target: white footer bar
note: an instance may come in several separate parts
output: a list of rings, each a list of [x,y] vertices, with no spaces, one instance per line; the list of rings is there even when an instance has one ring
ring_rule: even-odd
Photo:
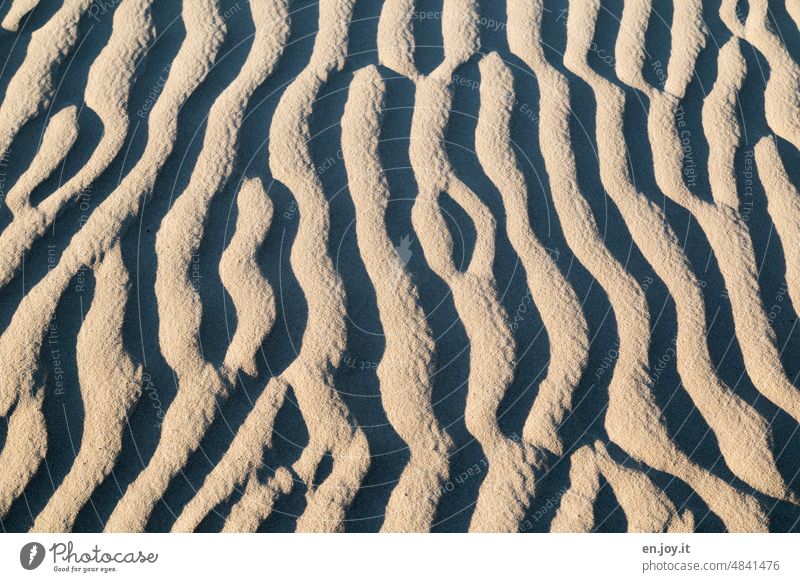
[[[705,534],[683,535],[616,534],[519,534],[515,535],[445,534],[438,535],[360,534],[332,535],[313,534],[0,534],[0,580],[76,580],[87,579],[116,581],[177,578],[196,575],[203,581],[221,577],[236,577],[229,582],[252,580],[345,580],[349,582],[373,581],[488,580],[532,581],[566,576],[565,580],[593,579],[598,580],[800,580],[800,537],[792,534]]]

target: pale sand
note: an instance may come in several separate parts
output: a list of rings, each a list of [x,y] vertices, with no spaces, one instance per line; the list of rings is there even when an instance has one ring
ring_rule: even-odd
[[[342,121],[344,159],[348,170],[349,186],[355,205],[359,250],[376,291],[382,325],[387,338],[386,350],[377,370],[381,385],[381,395],[389,420],[409,447],[411,457],[398,482],[387,505],[383,531],[423,532],[429,530],[434,522],[436,506],[441,493],[441,485],[448,477],[447,456],[452,444],[447,434],[439,428],[431,406],[431,373],[433,369],[434,342],[417,301],[418,291],[396,253],[386,231],[385,219],[390,193],[378,156],[379,113],[384,101],[385,87],[375,66],[356,72]]]
[[[28,15],[34,7],[35,8],[41,0],[13,0],[11,7],[3,19],[2,23],[2,27],[10,31],[17,31],[20,23],[24,17]]]
[[[658,1],[626,0],[609,45],[607,8],[598,0],[551,4],[545,0],[443,0],[441,11],[426,12],[412,0],[229,3],[218,0],[124,0],[102,7],[87,0],[67,0],[55,10],[36,0],[17,0],[2,9],[3,51],[23,50],[0,76],[0,159],[4,168],[0,276],[4,322],[0,337],[0,468],[0,516],[4,530],[206,531],[598,531],[796,531],[800,526],[800,394],[795,381],[796,319],[800,303],[800,175],[800,81],[797,2],[787,2],[784,22],[774,23],[766,0],[751,0],[744,21],[734,0],[724,0],[715,16],[698,0],[675,1],[671,21],[661,21]],[[708,192],[688,184],[682,115],[705,144],[694,153]],[[669,39],[657,83],[649,41],[655,27]],[[690,228],[714,254],[702,263],[680,228]],[[655,346],[675,346],[665,374]],[[767,76],[749,66],[752,50],[769,65]],[[758,197],[744,191],[744,174],[756,181]],[[725,285],[721,298],[709,291],[708,279]],[[600,47],[614,55],[610,65],[598,57]],[[586,140],[596,160],[581,157]],[[547,219],[532,209],[544,199]]]

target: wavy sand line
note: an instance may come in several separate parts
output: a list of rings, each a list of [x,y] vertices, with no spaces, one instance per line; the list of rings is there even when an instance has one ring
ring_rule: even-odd
[[[652,532],[690,533],[694,531],[695,521],[692,512],[687,509],[681,513],[663,491],[656,486],[647,475],[639,471],[622,466],[610,458],[604,444],[598,441],[594,444],[596,461],[600,470],[613,491],[626,517],[629,532],[647,533]]]
[[[238,214],[235,232],[221,258],[219,269],[223,286],[230,295],[236,309],[237,327],[224,358],[224,366],[231,376],[240,370],[251,376],[257,376],[256,354],[273,325],[277,314],[273,290],[261,272],[257,259],[257,254],[269,230],[273,216],[273,204],[258,177],[244,181],[237,197]]]
[[[430,76],[416,78],[417,95],[412,121],[409,155],[419,190],[412,212],[412,221],[430,268],[451,288],[456,308],[470,342],[470,366],[465,421],[467,428],[481,445],[489,464],[488,473],[481,486],[470,526],[470,531],[515,531],[524,515],[525,505],[533,492],[533,473],[520,444],[502,434],[497,421],[497,412],[504,393],[513,378],[514,362],[514,340],[505,314],[497,298],[493,273],[495,221],[488,209],[473,192],[456,177],[444,150],[444,135],[452,99],[449,88],[453,72],[478,51],[477,4],[471,0],[446,0],[442,14],[442,30],[445,58]],[[477,236],[474,252],[466,273],[459,273],[452,259],[453,242],[437,199],[445,191],[463,209],[475,225]]]
[[[13,0],[11,7],[2,22],[1,27],[7,30],[14,32],[18,31],[21,20],[33,10],[40,2],[40,0]]]
[[[0,474],[0,515],[4,514],[13,498],[20,493],[39,465],[46,451],[46,434],[40,399],[31,397],[36,391],[34,376],[43,342],[59,301],[68,284],[81,267],[97,261],[115,245],[130,219],[137,214],[144,199],[151,191],[157,175],[173,148],[176,136],[177,114],[181,106],[208,72],[221,42],[212,19],[217,14],[209,0],[191,0],[192,9],[186,12],[186,38],[176,58],[176,64],[153,111],[148,143],[142,158],[114,192],[106,198],[90,216],[82,229],[75,234],[58,262],[24,298],[0,339],[0,374],[8,380],[0,388],[0,416],[5,416],[16,399],[25,403],[24,408],[18,405],[13,412],[6,442],[0,458],[16,478],[12,481]],[[111,529],[133,529],[132,525],[122,523],[116,510],[109,522]],[[32,452],[31,443],[45,444]],[[22,449],[30,451],[25,456],[17,452]],[[19,414],[25,417],[14,421]]]
[[[722,518],[730,529],[748,531],[766,529],[766,518],[755,500],[737,492],[695,465],[679,452],[667,434],[651,391],[651,380],[647,372],[650,331],[647,304],[640,286],[621,266],[602,242],[590,209],[578,190],[575,158],[570,146],[569,123],[569,88],[565,78],[548,63],[544,55],[540,33],[542,6],[541,1],[510,0],[508,4],[508,37],[511,50],[531,68],[539,81],[541,94],[539,140],[550,182],[554,203],[568,243],[577,257],[605,290],[615,314],[620,342],[619,355],[609,386],[609,402],[605,419],[605,426],[610,438],[628,453],[657,469],[675,474],[694,487]],[[580,62],[581,56],[576,50],[594,27],[591,6],[574,6],[568,17],[568,37],[573,53],[565,55],[565,61]]]
[[[209,113],[203,146],[188,184],[165,217],[155,239],[158,261],[156,285],[160,324],[160,345],[167,361],[177,373],[180,385],[186,384],[196,404],[201,392],[207,392],[206,400],[222,393],[219,388],[193,386],[193,379],[206,365],[199,344],[199,331],[202,308],[200,298],[189,277],[192,258],[199,251],[209,207],[214,195],[223,188],[233,170],[239,135],[248,103],[253,93],[270,75],[283,52],[289,32],[288,17],[288,1],[253,5],[251,9],[256,31],[252,47],[240,72],[214,103]],[[269,308],[259,315],[271,320],[271,291],[263,286],[263,279],[255,268],[254,255],[265,235],[272,217],[271,203],[258,180],[244,182],[238,197],[239,213],[236,232],[220,263],[220,273],[227,290],[233,293],[238,315],[245,315],[243,308],[249,297],[259,297],[259,301],[251,306],[256,311],[263,307]],[[240,366],[233,361],[238,358],[254,372],[254,353],[271,324],[264,329],[250,328],[248,332],[256,334],[248,340],[256,347],[241,345],[249,339],[238,330],[226,357],[230,375],[234,377]],[[246,327],[257,320],[252,318],[242,322]]]
[[[8,84],[5,97],[0,105],[0,157],[4,156],[21,127],[36,116],[49,102],[54,90],[54,75],[59,66],[73,48],[77,40],[79,20],[91,4],[93,0],[65,0],[63,5],[45,25],[32,34],[25,59]]]
[[[765,57],[769,66],[769,76],[764,93],[765,114],[768,123],[775,133],[793,144],[796,148],[800,148],[800,105],[797,98],[800,93],[800,68],[780,39],[770,28],[768,13],[769,7],[767,0],[749,0],[748,5],[748,14],[743,27],[736,15],[736,0],[724,0],[720,13],[724,22],[732,33],[756,47]]]
[[[72,148],[78,136],[77,113],[77,108],[73,105],[64,108],[52,116],[42,137],[39,149],[30,165],[7,194],[6,199],[6,204],[15,216],[31,210],[30,195],[34,189],[47,179],[64,159]]]
[[[786,282],[790,299],[796,311],[800,310],[800,248],[800,193],[790,180],[780,156],[774,138],[765,136],[755,146],[754,153],[759,176],[763,185],[768,204],[767,209],[777,231],[786,259]]]
[[[32,531],[45,532],[67,532],[71,530],[79,511],[87,503],[93,492],[111,472],[122,446],[123,431],[126,425],[128,412],[140,396],[142,389],[142,368],[133,363],[123,347],[122,330],[128,296],[129,280],[119,245],[115,245],[95,268],[96,282],[93,300],[77,338],[77,355],[79,379],[85,417],[80,449],[68,474],[49,500],[45,508],[36,518]]]
[[[575,532],[586,533],[594,531],[600,524],[596,524],[594,518],[594,505],[601,489],[599,478],[601,474],[613,492],[619,505],[615,510],[621,509],[626,517],[629,532],[647,533],[668,532],[680,532],[689,533],[694,530],[694,515],[687,509],[681,514],[672,502],[644,473],[621,465],[610,458],[604,444],[596,440],[593,446],[586,445],[574,453],[570,460],[570,486],[563,495],[551,528],[552,532]]]
[[[603,243],[592,212],[578,188],[575,159],[569,132],[569,87],[564,77],[545,60],[540,33],[543,6],[541,1],[508,0],[508,38],[510,49],[532,69],[540,85],[539,142],[549,180],[554,204],[567,242],[577,258],[605,290],[615,315],[619,332],[619,355],[609,387],[609,404],[606,416],[606,427],[611,437],[626,449],[642,448],[641,443],[669,441],[658,420],[659,413],[652,399],[647,371],[649,339],[649,316],[645,297],[637,282],[618,262]],[[571,7],[569,39],[578,33]],[[589,477],[583,476],[587,483],[592,482]]]
[[[786,4],[786,9],[790,16],[793,20],[795,25],[800,32],[800,3],[791,1]]]
[[[596,456],[590,445],[584,445],[570,455],[569,487],[563,494],[550,526],[550,533],[589,533],[595,529],[594,504],[600,491],[600,470],[596,461]]]
[[[45,388],[39,387],[35,390],[23,392],[16,401],[14,411],[8,420],[6,444],[0,453],[0,462],[3,470],[0,474],[0,517],[5,516],[14,500],[22,494],[30,479],[47,451],[47,438],[45,418],[41,411]]]
[[[288,494],[292,488],[293,480],[291,473],[284,467],[279,467],[273,477],[269,478],[265,484],[260,484],[257,475],[253,473],[247,483],[247,487],[241,500],[234,505],[229,516],[226,520],[222,530],[223,533],[235,532],[240,533],[251,533],[256,531],[261,522],[269,516],[275,503],[280,495]]]
[[[380,63],[385,66],[414,81],[418,79],[420,74],[414,62],[415,41],[413,31],[414,0],[385,0],[382,7],[378,24],[377,46]]]
[[[701,0],[684,0],[674,4],[670,30],[672,38],[669,60],[665,67],[667,75],[663,83],[663,92],[681,98],[694,75],[695,62],[700,52],[705,46],[705,25],[703,21],[703,8]],[[652,56],[647,54],[645,41],[649,22],[653,11],[652,0],[629,0],[625,3],[614,50],[614,58],[616,62],[615,73],[622,82],[644,93],[652,99],[661,92],[646,81],[643,74],[646,56],[652,61]],[[655,62],[649,62],[650,66],[656,66]],[[656,9],[656,15],[660,16]]]
[[[795,388],[788,382],[779,357],[774,333],[769,324],[758,291],[757,270],[752,243],[743,217],[740,212],[734,174],[733,161],[738,142],[738,128],[734,109],[737,86],[743,82],[745,65],[738,46],[738,41],[734,36],[720,51],[719,78],[703,106],[703,124],[710,145],[709,167],[720,168],[710,176],[715,204],[707,203],[691,193],[683,180],[683,150],[678,128],[684,114],[679,99],[685,92],[686,86],[674,83],[675,95],[656,91],[652,93],[648,123],[648,130],[654,161],[654,171],[658,186],[671,200],[687,209],[699,223],[716,257],[730,298],[737,339],[741,346],[746,370],[756,388],[765,396],[796,419],[800,419],[800,399]],[[681,63],[694,70],[694,60],[705,42],[702,33],[704,25],[695,12],[682,19],[697,28],[695,33],[678,37],[675,31],[672,36],[680,49]],[[681,81],[689,82],[687,75],[681,74]],[[681,10],[695,9],[681,5]]]
[[[50,282],[59,291],[57,296],[43,285],[37,285],[24,297],[11,322],[0,338],[0,377],[5,378],[0,388],[0,416],[7,416],[16,402],[10,416],[6,441],[0,454],[0,466],[4,467],[0,474],[0,517],[4,516],[14,499],[21,494],[46,454],[47,446],[47,436],[44,416],[41,409],[44,396],[44,389],[34,376],[44,339],[52,324],[58,299],[70,281],[70,275],[52,270],[47,276]]]
[[[570,69],[590,86],[595,94],[596,110],[596,137],[599,154],[601,181],[620,212],[636,244],[662,281],[675,301],[677,324],[677,367],[684,387],[713,431],[726,462],[734,473],[760,491],[781,498],[786,496],[787,488],[775,464],[770,445],[771,432],[765,419],[721,382],[715,371],[708,349],[705,307],[700,285],[678,240],[661,209],[634,188],[629,172],[624,127],[625,94],[622,90],[592,70],[587,61],[593,25],[583,37],[569,38],[565,61]],[[627,25],[638,29],[627,29],[617,37],[626,41],[617,45],[615,53],[643,55],[647,19],[630,18],[631,3],[625,9],[621,30]],[[641,66],[641,59],[619,59],[617,68],[621,78],[635,78],[638,74],[626,71],[628,66]],[[600,3],[585,4],[584,22],[595,24]],[[630,47],[629,39],[634,39],[639,48]]]
[[[654,174],[659,187],[671,200],[687,209],[694,217],[707,211],[706,204],[690,192],[683,180],[683,163],[684,157],[677,125],[684,129],[686,124],[682,117],[683,111],[680,101],[684,96],[688,86],[694,76],[697,57],[706,45],[707,29],[703,21],[703,9],[700,0],[689,0],[676,4],[671,32],[672,46],[668,64],[668,72],[663,92],[649,85],[647,92],[651,100],[648,118],[648,130],[654,161]]]
[[[297,520],[297,531],[335,531],[342,529],[345,508],[350,504],[369,465],[368,443],[362,430],[350,424],[346,407],[336,392],[331,373],[341,362],[346,342],[344,289],[328,252],[330,218],[328,205],[322,185],[314,167],[308,144],[310,139],[309,120],[315,99],[331,73],[343,67],[348,45],[349,27],[355,0],[327,0],[319,3],[320,27],[309,64],[288,87],[276,108],[270,130],[269,163],[274,178],[285,184],[295,197],[299,211],[299,226],[290,256],[291,267],[308,303],[308,318],[299,355],[283,375],[294,390],[309,433],[309,444],[293,467],[308,487],[306,511]],[[333,471],[318,488],[313,486],[313,477],[325,453],[333,455]]]
[[[140,160],[112,195],[111,200],[118,196],[129,199],[127,212],[137,211],[141,201],[152,189],[158,174],[174,146],[176,135],[177,114],[184,102],[205,77],[213,65],[224,37],[225,27],[216,0],[195,0],[184,5],[184,16],[187,36],[173,64],[161,95],[154,107],[149,120],[150,134],[145,151]],[[150,462],[128,488],[106,524],[105,531],[142,531],[153,508],[166,488],[175,466],[182,466],[184,458],[195,445],[191,440],[192,428],[176,424],[175,419],[181,398],[180,391],[164,417],[159,444]],[[198,381],[202,383],[213,383],[212,369],[204,368]],[[178,451],[168,451],[163,444],[179,442]],[[203,423],[203,410],[198,410],[194,423]],[[103,207],[102,206],[90,216],[90,222]],[[127,220],[130,214],[126,213],[120,220]],[[120,212],[119,207],[112,207],[112,211]]]
[[[711,193],[717,207],[725,207],[737,210],[740,203],[736,186],[735,153],[741,138],[741,132],[736,116],[736,104],[737,96],[743,85],[747,72],[746,62],[743,57],[738,39],[734,37],[721,47],[718,58],[718,74],[713,86],[703,103],[702,114],[703,128],[709,143],[709,157],[708,162]]]
[[[385,86],[376,68],[371,66],[357,72],[352,82],[342,122],[342,144],[350,191],[355,207],[357,240],[359,252],[376,293],[377,305],[386,343],[384,352],[377,369],[383,405],[390,423],[409,448],[411,456],[388,500],[382,531],[398,532],[425,532],[431,529],[443,484],[448,478],[448,452],[452,443],[435,418],[431,401],[434,343],[418,299],[418,290],[396,253],[387,231],[385,221],[390,192],[379,158],[380,111],[384,103]]]
[[[444,151],[444,134],[451,105],[451,97],[447,83],[430,76],[417,85],[417,101],[412,122],[410,156],[420,193],[412,209],[412,220],[426,259],[431,268],[451,289],[456,310],[464,326],[470,347],[470,358],[467,399],[464,420],[467,428],[480,444],[488,461],[488,472],[481,486],[470,525],[470,531],[516,531],[524,514],[526,502],[533,494],[533,473],[520,444],[505,436],[498,425],[497,414],[502,398],[513,379],[515,355],[515,344],[507,317],[498,300],[492,269],[496,231],[495,219],[478,197],[455,176]],[[477,237],[471,261],[465,273],[458,272],[452,257],[453,242],[438,201],[441,192],[446,192],[467,214],[475,226]]]
[[[309,64],[289,86],[278,104],[270,130],[269,161],[273,176],[285,184],[297,198],[300,222],[290,258],[290,263],[308,303],[308,319],[299,355],[280,376],[271,378],[220,462],[209,474],[197,494],[187,505],[173,527],[173,531],[192,531],[215,506],[231,496],[236,488],[246,483],[245,491],[238,503],[242,508],[255,507],[270,484],[250,483],[262,461],[263,448],[271,446],[275,416],[282,405],[289,384],[294,388],[300,410],[309,432],[309,443],[293,467],[308,489],[306,510],[297,523],[297,531],[336,531],[342,529],[345,509],[350,503],[369,465],[368,443],[362,430],[349,425],[347,408],[335,391],[329,367],[337,367],[344,352],[345,336],[343,288],[328,254],[329,215],[322,185],[314,169],[309,150],[309,117],[318,92],[332,71],[340,69],[343,65],[353,4],[352,0],[329,0],[320,4],[320,27]],[[314,487],[313,480],[320,462],[327,453],[333,454],[333,471],[319,487]],[[263,510],[257,517],[261,521],[269,516]],[[271,490],[276,495],[283,490]]]
[[[708,237],[723,275],[733,311],[736,334],[741,345],[746,367],[756,388],[771,401],[800,422],[800,393],[788,380],[780,360],[775,333],[769,322],[758,292],[758,269],[752,244],[745,218],[739,210],[734,163],[735,154],[739,144],[739,127],[736,115],[736,96],[744,81],[746,67],[737,39],[733,38],[720,50],[717,80],[703,107],[703,126],[709,145],[709,167],[716,170],[709,176],[715,205],[698,215],[698,221]]]
[[[172,531],[188,533],[194,531],[204,518],[218,505],[229,498],[239,486],[246,484],[245,493],[238,503],[244,503],[243,507],[258,506],[258,499],[262,497],[257,487],[258,483],[250,484],[250,480],[257,479],[256,470],[261,467],[264,448],[272,447],[273,430],[276,416],[283,405],[288,386],[281,376],[271,379],[257,400],[255,405],[236,434],[228,450],[220,461],[207,476],[202,485],[195,495],[186,505],[172,527]],[[258,514],[261,521],[268,517],[268,512],[262,511]],[[252,492],[249,497],[246,492],[249,488]],[[277,471],[282,469],[269,467]]]
[[[35,240],[46,233],[57,216],[70,201],[76,200],[111,163],[122,147],[129,127],[128,111],[129,93],[135,79],[136,65],[153,35],[150,8],[153,0],[124,0],[114,13],[112,34],[107,44],[90,68],[84,98],[86,105],[98,115],[103,126],[103,134],[100,142],[85,165],[70,179],[36,207],[31,209],[25,208],[0,235],[0,287],[8,283],[14,276]]]
[[[163,420],[161,438],[149,464],[137,478],[135,491],[146,500],[138,502],[133,496],[128,503],[141,511],[150,511],[173,479],[200,445],[203,436],[215,418],[219,400],[224,398],[238,370],[230,368],[224,377],[203,357],[200,339],[202,308],[200,297],[190,278],[190,269],[193,256],[198,253],[209,206],[213,197],[223,186],[232,171],[237,149],[238,136],[248,102],[256,88],[264,82],[279,59],[288,36],[286,3],[251,5],[256,29],[254,41],[245,63],[234,81],[224,90],[211,108],[203,146],[187,186],[164,218],[156,236],[157,267],[155,288],[159,318],[159,344],[165,359],[177,375],[178,391]],[[147,516],[140,513],[135,519],[142,520]],[[249,190],[243,195],[252,201]],[[245,212],[257,211],[256,207]]]
[[[480,60],[481,83],[480,90],[481,104],[476,131],[476,152],[481,165],[502,196],[506,214],[508,236],[525,269],[528,285],[546,329],[550,347],[550,353],[547,376],[540,382],[539,390],[524,426],[523,439],[536,448],[546,449],[557,455],[563,454],[564,446],[558,434],[558,429],[572,405],[572,396],[587,364],[589,343],[588,328],[578,297],[532,229],[528,216],[528,194],[526,182],[511,146],[510,127],[512,110],[515,99],[512,73],[495,52]]]
[[[683,97],[689,84],[695,75],[695,65],[698,56],[706,44],[706,35],[707,29],[703,19],[703,11],[702,0],[685,0],[673,4],[673,17],[671,27],[671,33],[672,43],[667,68],[667,78],[664,85],[664,89],[667,93],[679,97]]]
[[[614,57],[616,63],[615,72],[620,80],[633,87],[649,95],[651,90],[650,86],[645,80],[643,74],[643,67],[646,55],[645,37],[652,9],[651,0],[628,0],[624,5],[618,33],[615,44]],[[586,71],[587,77],[594,78],[593,71]],[[579,67],[585,67],[582,62]]]

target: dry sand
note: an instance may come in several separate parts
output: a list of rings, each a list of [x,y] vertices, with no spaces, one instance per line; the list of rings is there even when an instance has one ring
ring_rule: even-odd
[[[797,316],[800,311],[800,8],[794,0],[773,11],[766,0],[750,0],[746,15],[736,2],[626,0],[612,7],[597,0],[440,0],[281,0],[241,3],[228,0],[66,0],[59,4],[17,0],[0,6],[0,190],[3,206],[0,216],[0,523],[4,531],[478,531],[800,531],[800,405]]]

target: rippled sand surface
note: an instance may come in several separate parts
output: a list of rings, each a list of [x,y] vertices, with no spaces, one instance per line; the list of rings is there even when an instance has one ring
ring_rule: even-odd
[[[800,330],[800,9],[794,0],[319,0],[8,0],[0,5],[0,519],[3,531],[370,531],[407,532],[800,531]]]

